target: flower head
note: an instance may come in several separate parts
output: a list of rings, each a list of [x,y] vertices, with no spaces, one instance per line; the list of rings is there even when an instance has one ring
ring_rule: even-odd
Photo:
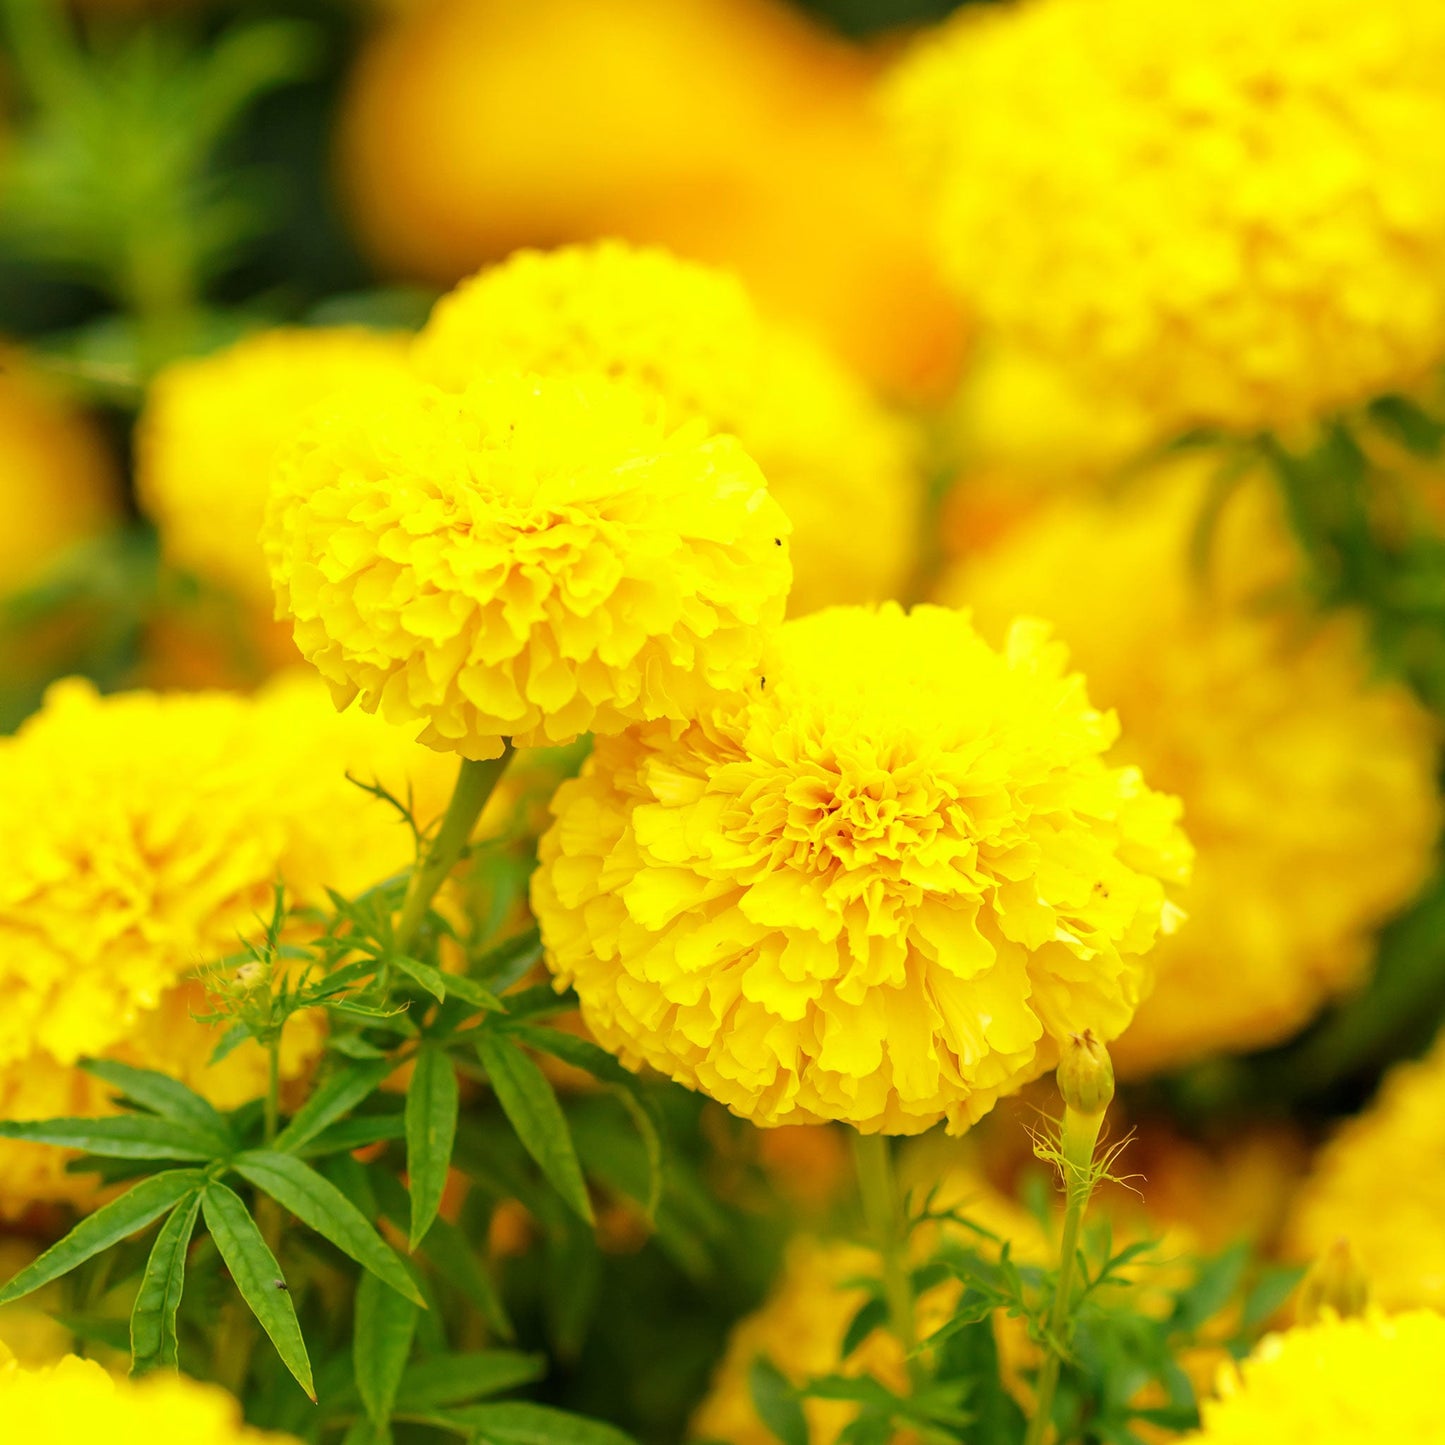
[[[1208,4],[1160,5],[1154,0],[1027,0],[963,14],[920,45],[892,78],[887,99],[900,137],[933,195],[943,258],[969,299],[1008,342],[1075,371],[1089,390],[1142,407],[1172,430],[1207,424],[1243,430],[1284,426],[1410,383],[1445,357],[1445,90],[1445,10],[1432,0],[1361,6],[1350,0],[1214,0]]]
[[[240,939],[259,935],[279,882],[295,905],[325,904],[328,886],[352,894],[409,864],[413,842],[390,808],[347,780],[346,771],[413,798],[421,824],[440,815],[455,766],[365,715],[337,716],[317,681],[283,680],[253,699],[224,694],[98,696],[88,684],[73,681],[53,687],[41,712],[0,746],[0,1093],[0,1118],[34,1118],[108,1111],[109,1091],[74,1067],[83,1056],[108,1056],[178,1076],[226,1108],[255,1096],[264,1085],[266,1060],[257,1045],[246,1043],[210,1066],[219,1033],[191,1016],[208,1010],[197,969],[240,952]],[[91,1197],[94,1180],[65,1173],[62,1152],[37,1145],[0,1143],[0,1212],[34,1199]],[[282,1037],[282,1075],[301,1074],[319,1046],[319,1024],[303,1014],[290,1021]]]
[[[868,1131],[917,1132],[946,1117],[957,1129],[980,1117],[999,1096],[1053,1066],[1060,1041],[1085,1028],[1111,1040],[1127,1025],[1148,979],[1144,957],[1169,914],[1165,886],[1188,870],[1174,803],[1103,760],[1117,733],[1113,718],[1095,711],[1042,624],[1019,623],[1000,654],[985,645],[963,614],[928,606],[907,614],[891,603],[878,610],[839,607],[783,625],[752,683],[686,727],[640,727],[598,744],[581,777],[559,789],[532,896],[557,981],[574,984],[593,1035],[633,1066],[646,1062],[763,1125],[841,1119]]]
[[[1296,557],[1261,477],[1244,480],[1215,527],[1203,573],[1193,550],[1210,475],[1195,459],[1138,482],[1121,505],[1065,505],[1038,515],[990,554],[962,566],[942,590],[945,599],[972,605],[988,636],[1000,635],[1020,610],[1055,619],[1101,703],[1118,708],[1125,752],[1151,780],[1179,795],[1197,856],[1192,884],[1181,900],[1190,922],[1158,948],[1156,988],[1111,1053],[1122,1075],[1175,1065],[1209,1053],[1242,1051],[1281,1040],[1300,1028],[1328,998],[1356,983],[1371,959],[1376,925],[1407,901],[1428,875],[1440,812],[1434,781],[1436,742],[1431,722],[1402,686],[1378,680],[1354,618],[1311,619],[1303,606]]]
[[[0,1415],[12,1440],[45,1442],[49,1445],[91,1445],[102,1438],[126,1445],[285,1445],[293,1437],[255,1431],[244,1425],[238,1401],[219,1388],[162,1371],[138,1381],[114,1378],[93,1361],[70,1355],[51,1366],[26,1370],[13,1361],[0,1364]]]
[[[787,524],[755,464],[732,438],[711,435],[700,421],[671,427],[655,400],[639,389],[593,376],[543,380],[507,373],[483,377],[455,394],[416,382],[351,395],[283,457],[268,514],[266,544],[281,607],[294,618],[297,644],[328,681],[340,706],[359,696],[363,707],[416,730],[428,745],[475,759],[497,757],[508,737],[521,746],[570,742],[585,731],[614,732],[634,720],[687,717],[713,687],[737,686],[754,670],[766,628],[780,616],[789,581]]]
[[[403,374],[407,345],[405,338],[353,328],[315,329],[284,328],[258,333],[210,356],[173,362],[152,382],[137,434],[137,489],[141,503],[158,528],[167,560],[268,613],[274,601],[260,535],[277,452],[312,411],[336,395],[361,386],[370,390],[377,377]]]
[[[1197,1445],[1273,1445],[1286,1441],[1309,1441],[1313,1445],[1375,1445],[1386,1440],[1431,1445],[1445,1440],[1445,1417],[1441,1416],[1437,1383],[1440,1361],[1445,1357],[1445,1317],[1425,1310],[1388,1317],[1376,1313],[1357,1318],[1327,1316],[1315,1324],[1268,1336],[1243,1364],[1226,1366],[1220,1380],[1219,1397],[1202,1404],[1203,1429],[1187,1439]]]
[[[789,609],[798,614],[828,603],[875,601],[896,596],[912,564],[921,493],[907,435],[838,364],[800,337],[765,323],[740,283],[728,274],[651,249],[608,242],[547,252],[524,252],[474,278],[443,299],[417,341],[416,364],[421,373],[445,388],[458,389],[479,373],[515,367],[548,375],[599,372],[629,379],[659,395],[674,419],[703,418],[711,428],[736,435],[768,479],[769,488],[793,523],[794,586]]]

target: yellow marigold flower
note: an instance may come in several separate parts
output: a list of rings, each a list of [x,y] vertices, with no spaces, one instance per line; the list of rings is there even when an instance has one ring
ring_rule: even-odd
[[[1184,877],[1189,855],[1173,802],[1103,759],[1118,732],[1113,717],[1094,710],[1043,624],[1020,622],[999,654],[984,643],[961,612],[838,607],[784,625],[747,692],[720,698],[690,727],[644,726],[599,742],[581,776],[559,789],[533,881],[533,903],[558,983],[574,983],[592,1033],[633,1068],[645,1062],[763,1125],[839,1119],[866,1131],[919,1132],[944,1118],[961,1131],[1007,1092],[1054,1065],[1059,1040],[1085,1027],[1110,1040],[1128,1024],[1147,981],[1145,957],[1169,911],[1164,883]]]
[[[177,361],[160,372],[150,388],[137,433],[136,485],[141,504],[156,524],[167,560],[269,615],[274,600],[260,535],[276,454],[312,411],[335,396],[404,370],[408,342],[403,337],[350,328],[296,329],[264,331],[208,356]]]
[[[1185,1438],[1200,1445],[1278,1445],[1282,1442],[1307,1442],[1311,1445],[1375,1445],[1385,1441],[1432,1445],[1445,1440],[1445,1417],[1441,1411],[1437,1384],[1441,1359],[1445,1357],[1445,1316],[1422,1310],[1389,1317],[1377,1313],[1358,1318],[1326,1317],[1316,1324],[1268,1336],[1242,1365],[1226,1365],[1219,1380],[1219,1398],[1202,1403],[1203,1430]]]
[[[229,1108],[259,1093],[267,1065],[260,1048],[248,1043],[210,1067],[218,1031],[191,1016],[209,1009],[197,968],[238,952],[238,938],[256,936],[278,879],[296,904],[325,904],[327,886],[354,893],[411,862],[412,838],[389,807],[346,780],[346,771],[414,797],[420,822],[436,818],[444,807],[454,765],[365,715],[337,716],[318,681],[285,679],[253,700],[226,694],[128,694],[101,698],[84,682],[60,683],[16,737],[0,742],[0,1067],[0,1118],[31,1118],[110,1111],[109,1091],[73,1066],[85,1055],[107,1056],[172,1073]],[[40,1199],[89,1200],[94,1180],[64,1173],[65,1153],[36,1144],[4,1143],[0,1145],[0,1214]],[[303,1014],[288,1025],[282,1041],[282,1073],[288,1080],[304,1072],[320,1043],[320,1023]]]
[[[735,434],[766,475],[771,492],[793,522],[794,585],[789,608],[796,615],[830,603],[880,601],[898,596],[914,560],[921,492],[909,436],[838,364],[801,337],[766,324],[735,277],[657,250],[607,242],[546,252],[522,252],[464,284],[440,303],[416,344],[415,361],[421,373],[447,389],[459,389],[478,373],[514,367],[546,374],[600,372],[629,378],[658,392],[676,419],[701,418],[717,430]]]
[[[1445,1239],[1439,1226],[1445,1198],[1445,1042],[1440,1041],[1426,1060],[1398,1065],[1385,1080],[1376,1099],[1362,1114],[1345,1122],[1318,1155],[1311,1175],[1298,1195],[1288,1231],[1289,1252],[1303,1261],[1319,1256],[1341,1238],[1348,1240],[1366,1270],[1372,1299],[1390,1309],[1424,1306],[1445,1310]]]
[[[507,737],[521,746],[565,743],[588,731],[614,732],[633,720],[688,717],[713,688],[739,686],[755,667],[766,628],[779,618],[789,582],[787,523],[756,465],[732,437],[712,436],[700,421],[671,428],[654,400],[639,389],[598,378],[547,379],[499,373],[452,394],[418,382],[353,393],[282,458],[267,518],[266,543],[281,608],[294,616],[297,645],[328,681],[340,707],[359,697],[364,708],[420,731],[427,745],[475,759],[499,757]]]
[[[293,1437],[253,1430],[243,1424],[239,1403],[222,1389],[162,1371],[137,1381],[113,1377],[93,1361],[69,1355],[52,1366],[26,1370],[14,1362],[0,1363],[0,1420],[4,1421],[8,1439],[57,1445],[93,1445],[96,1440],[114,1441],[118,1445],[277,1445],[296,1444]]]
[[[943,598],[972,605],[987,635],[998,635],[1021,609],[1054,619],[1100,700],[1120,712],[1126,757],[1183,800],[1186,825],[1197,852],[1193,881],[1182,901],[1189,923],[1158,949],[1156,989],[1112,1051],[1121,1072],[1136,1074],[1211,1053],[1247,1050],[1289,1037],[1331,997],[1356,984],[1371,959],[1375,927],[1413,895],[1428,873],[1441,814],[1435,785],[1436,729],[1403,687],[1378,681],[1354,618],[1313,619],[1290,599],[1299,593],[1296,558],[1262,477],[1249,478],[1225,506],[1202,579],[1192,549],[1207,479],[1196,459],[1139,482],[1120,506],[1069,504],[1043,513],[997,549],[944,581]]]
[[[962,15],[922,43],[894,75],[886,98],[899,134],[934,197],[941,248],[959,286],[1006,341],[1077,372],[1091,390],[1141,406],[1172,430],[1201,424],[1248,430],[1285,426],[1411,383],[1445,356],[1445,92],[1445,9],[1433,0],[1361,6],[1350,0],[1214,0],[1208,4],[1159,5],[1156,0],[1028,0]]]

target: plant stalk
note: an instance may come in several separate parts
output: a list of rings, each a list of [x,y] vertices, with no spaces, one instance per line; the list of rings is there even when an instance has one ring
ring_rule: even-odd
[[[889,1139],[884,1134],[854,1134],[855,1158],[865,1224],[881,1259],[885,1303],[888,1309],[890,1328],[904,1350],[910,1385],[915,1389],[923,1383],[922,1364],[915,1352],[917,1344],[914,1295],[907,1260],[907,1224],[893,1168]]]

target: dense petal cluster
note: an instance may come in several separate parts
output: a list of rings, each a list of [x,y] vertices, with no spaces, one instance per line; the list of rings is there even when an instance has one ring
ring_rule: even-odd
[[[49,1445],[93,1445],[103,1440],[118,1445],[293,1445],[293,1437],[252,1430],[244,1424],[238,1402],[223,1390],[163,1371],[139,1381],[114,1378],[93,1361],[71,1355],[44,1369],[23,1369],[16,1362],[0,1363],[0,1420],[4,1421],[7,1437],[16,1441],[45,1441]]]
[[[533,882],[533,903],[558,983],[574,984],[593,1035],[633,1066],[646,1062],[763,1125],[840,1119],[867,1131],[920,1132],[944,1117],[961,1130],[999,1097],[1053,1065],[1058,1039],[1087,1027],[1111,1040],[1127,1025],[1149,978],[1145,956],[1171,912],[1164,887],[1188,871],[1175,802],[1147,789],[1138,771],[1105,763],[1117,725],[1089,705],[1082,681],[1040,623],[1019,623],[996,653],[959,612],[885,607],[831,609],[783,625],[747,691],[719,699],[690,727],[644,726],[598,743],[580,778],[560,788]]]
[[[1440,1409],[1438,1385],[1440,1362],[1445,1356],[1445,1316],[1424,1310],[1388,1317],[1381,1315],[1342,1319],[1329,1315],[1318,1323],[1267,1337],[1243,1364],[1227,1366],[1220,1380],[1219,1398],[1202,1403],[1203,1430],[1186,1438],[1195,1445],[1277,1445],[1285,1441],[1325,1445],[1377,1445],[1385,1441],[1432,1445],[1445,1441],[1445,1416]]]
[[[804,339],[765,323],[740,283],[730,275],[658,251],[612,242],[521,254],[465,283],[441,302],[417,342],[415,365],[429,380],[455,390],[480,372],[514,367],[546,374],[599,372],[628,378],[660,394],[675,419],[698,419],[738,437],[767,477],[770,490],[793,523],[794,586],[789,609],[796,615],[829,603],[878,601],[898,596],[914,560],[921,490],[908,435],[842,368]]]
[[[278,880],[298,905],[325,903],[327,887],[351,893],[389,876],[412,861],[412,837],[390,808],[347,780],[346,771],[412,797],[423,824],[443,809],[455,765],[365,715],[337,716],[318,681],[306,678],[281,680],[253,700],[225,694],[97,696],[87,683],[60,683],[16,737],[0,742],[0,1080],[0,1118],[29,1118],[108,1111],[109,1092],[73,1066],[84,1056],[106,1055],[180,1076],[223,1106],[235,1106],[261,1090],[266,1062],[258,1047],[246,1043],[210,1067],[218,1033],[191,1016],[206,1011],[206,990],[195,971],[235,953],[269,912]],[[0,1213],[48,1198],[84,1199],[93,1194],[94,1180],[65,1173],[62,1152],[37,1145],[0,1143]],[[319,1025],[302,1015],[282,1035],[282,1071],[289,1079],[304,1070],[319,1044]]]
[[[887,96],[898,131],[934,196],[943,257],[971,301],[1009,342],[1076,371],[1091,390],[1142,406],[1172,429],[1205,424],[1242,429],[1280,427],[1412,382],[1445,356],[1445,89],[1445,10],[1433,0],[1397,0],[1363,7],[1350,0],[1213,0],[1210,4],[1160,5],[1154,0],[1026,0],[963,13],[902,63]]]
[[[1425,1061],[1400,1064],[1385,1080],[1375,1101],[1361,1114],[1345,1122],[1316,1158],[1313,1172],[1298,1195],[1289,1227],[1289,1247],[1303,1261],[1320,1256],[1339,1239],[1346,1239],[1366,1270],[1372,1299],[1390,1309],[1424,1306],[1445,1310],[1445,1239],[1439,1225],[1445,1210],[1445,1045],[1442,1041]]]
[[[453,393],[417,381],[351,394],[282,457],[267,517],[266,544],[281,610],[294,617],[296,642],[345,706],[353,698],[437,748],[480,759],[499,756],[508,737],[521,746],[565,743],[588,731],[614,732],[633,720],[688,717],[712,688],[739,686],[755,667],[766,629],[780,617],[790,578],[788,524],[755,464],[733,438],[712,435],[700,421],[673,427],[656,399],[638,388],[597,377],[539,378],[499,372]]]
[[[353,328],[313,329],[284,328],[259,333],[209,356],[172,362],[151,384],[137,434],[137,491],[142,505],[158,528],[165,556],[172,564],[230,592],[258,609],[271,610],[273,592],[259,538],[276,454],[312,411],[338,394],[403,372],[408,345],[405,338]]]
[[[1157,987],[1112,1053],[1119,1067],[1136,1073],[1216,1052],[1242,1051],[1290,1036],[1329,998],[1356,983],[1372,957],[1374,928],[1410,898],[1427,876],[1441,813],[1434,785],[1436,730],[1403,687],[1377,679],[1354,618],[1319,621],[1289,601],[1299,593],[1295,557],[1258,476],[1238,488],[1214,530],[1203,575],[1194,552],[1210,474],[1194,460],[1138,483],[1121,505],[1069,505],[1044,513],[944,584],[945,599],[972,605],[987,634],[997,636],[1022,609],[1054,619],[1101,703],[1119,710],[1125,750],[1151,780],[1179,795],[1197,856],[1193,882],[1182,902],[1190,922],[1157,950]]]

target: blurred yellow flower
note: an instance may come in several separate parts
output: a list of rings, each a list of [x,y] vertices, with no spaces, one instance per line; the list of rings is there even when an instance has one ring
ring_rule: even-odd
[[[376,378],[403,374],[408,344],[406,338],[352,328],[294,329],[264,331],[208,356],[174,362],[159,373],[150,387],[137,433],[136,486],[141,504],[157,527],[167,562],[216,586],[269,618],[275,604],[260,536],[276,456],[312,411],[337,395],[376,384]]]
[[[1088,390],[1141,408],[1170,431],[1206,424],[1242,430],[1288,426],[1415,381],[1445,356],[1445,91],[1445,10],[1434,0],[1280,0],[1161,5],[1155,0],[1030,0],[1005,7],[968,8],[903,60],[885,95],[897,132],[934,199],[942,252],[961,291],[1008,343],[1075,371]]]
[[[739,686],[755,668],[766,628],[780,617],[790,578],[787,523],[756,465],[732,437],[712,436],[700,421],[674,427],[656,400],[637,388],[596,377],[540,378],[498,373],[453,394],[416,382],[355,391],[284,455],[264,535],[281,608],[293,615],[297,645],[330,683],[339,707],[359,697],[364,708],[417,732],[428,745],[473,759],[497,758],[507,737],[521,746],[566,743],[588,731],[614,732],[633,720],[687,717],[714,687]]]
[[[944,580],[944,600],[973,605],[986,635],[998,636],[1019,611],[1054,619],[1102,703],[1119,709],[1125,757],[1183,800],[1185,825],[1198,852],[1192,884],[1182,901],[1189,922],[1158,949],[1156,989],[1112,1052],[1123,1073],[1171,1067],[1209,1053],[1241,1051],[1278,1041],[1300,1028],[1327,999],[1357,983],[1371,958],[1373,929],[1412,896],[1428,873],[1441,815],[1435,785],[1436,729],[1403,687],[1375,679],[1355,619],[1314,620],[1290,600],[1299,590],[1296,558],[1261,476],[1249,477],[1224,506],[1202,575],[1191,552],[1209,478],[1207,463],[1190,458],[1139,481],[1119,505],[1067,504],[1045,512],[996,549]]]
[[[1053,1065],[1058,1039],[1085,1028],[1111,1040],[1128,1024],[1149,976],[1145,956],[1170,915],[1165,886],[1186,876],[1189,856],[1173,800],[1149,791],[1137,770],[1106,765],[1116,722],[1088,705],[1082,678],[1066,672],[1066,653],[1040,624],[1020,623],[995,653],[958,612],[838,607],[783,625],[748,690],[720,698],[691,727],[645,726],[599,742],[581,776],[560,788],[533,882],[533,903],[558,983],[574,983],[591,1032],[633,1068],[645,1062],[763,1125],[840,1119],[867,1131],[917,1133],[944,1118],[961,1131],[1004,1094]]]
[[[658,251],[611,242],[547,252],[524,252],[465,283],[440,303],[416,343],[415,362],[421,375],[447,389],[460,389],[479,373],[513,368],[547,375],[598,372],[627,378],[658,392],[675,420],[698,418],[737,437],[768,478],[769,489],[793,522],[794,585],[788,604],[795,615],[830,603],[880,601],[899,596],[914,562],[922,494],[911,437],[847,372],[803,338],[765,323],[740,283],[730,275]]]
[[[49,1445],[93,1445],[96,1440],[114,1441],[118,1445],[269,1445],[295,1444],[293,1437],[255,1431],[244,1425],[238,1402],[221,1388],[162,1371],[137,1381],[113,1377],[94,1362],[71,1355],[50,1366],[31,1370],[13,1361],[0,1364],[0,1417],[5,1423],[7,1438],[19,1442],[45,1442]]]
[[[1445,1209],[1445,1042],[1440,1041],[1426,1060],[1398,1065],[1385,1080],[1376,1099],[1363,1113],[1345,1122],[1317,1156],[1311,1175],[1297,1197],[1286,1240],[1291,1254],[1302,1260],[1314,1259],[1341,1239],[1347,1240],[1362,1264],[1369,1281],[1371,1299],[1390,1309],[1424,1306],[1445,1311],[1445,1237],[1439,1224]]]
[[[1445,1415],[1441,1412],[1437,1385],[1441,1360],[1445,1358],[1445,1317],[1428,1310],[1387,1317],[1382,1315],[1342,1319],[1330,1315],[1315,1324],[1266,1337],[1247,1361],[1223,1367],[1218,1398],[1202,1403],[1203,1430],[1184,1438],[1199,1445],[1281,1445],[1285,1442],[1314,1445],[1378,1445],[1382,1442],[1410,1442],[1416,1445],[1445,1441]]]
[[[412,861],[412,837],[388,806],[346,780],[347,769],[404,797],[410,786],[421,823],[436,818],[444,808],[455,765],[365,715],[337,717],[318,681],[283,679],[254,700],[223,694],[97,696],[88,684],[72,681],[52,687],[43,710],[0,747],[0,1030],[0,1118],[29,1118],[109,1111],[109,1091],[73,1066],[85,1055],[107,1056],[177,1075],[226,1108],[255,1096],[264,1085],[266,1064],[260,1048],[249,1042],[209,1067],[219,1032],[191,1016],[207,1010],[207,993],[195,970],[241,951],[240,938],[258,936],[278,880],[295,904],[324,904],[327,886],[351,893],[387,877]],[[64,1173],[65,1153],[35,1144],[0,1143],[0,1213],[15,1212],[33,1200],[93,1198],[94,1178]],[[289,1080],[305,1070],[320,1043],[320,1022],[304,1014],[289,1024],[282,1041],[281,1072]]]
[[[63,1310],[62,1289],[53,1283],[33,1295],[0,1307],[0,1363],[10,1357],[23,1366],[32,1367],[55,1363],[72,1347],[73,1334],[50,1313]],[[40,1246],[26,1239],[0,1237],[0,1281],[7,1281],[34,1261],[41,1251]]]

